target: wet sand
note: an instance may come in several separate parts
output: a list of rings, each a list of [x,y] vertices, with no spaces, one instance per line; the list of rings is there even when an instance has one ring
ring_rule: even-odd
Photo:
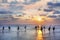
[[[58,27],[60,26],[56,27],[55,31],[53,32],[52,28],[50,32],[49,32],[47,28],[49,27],[46,27],[45,31],[43,30],[42,32],[39,28],[39,30],[34,29],[34,27],[27,27],[25,31],[24,27],[20,27],[20,29],[19,30],[15,29],[18,27],[11,27],[11,30],[8,30],[8,28],[6,26],[4,30],[3,31],[0,26],[0,30],[0,40],[60,40],[60,27]]]

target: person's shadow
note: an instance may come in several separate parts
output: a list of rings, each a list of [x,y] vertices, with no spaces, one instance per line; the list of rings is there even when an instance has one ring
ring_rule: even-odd
[[[53,33],[53,39],[56,39],[56,34],[54,30]]]
[[[56,39],[55,32],[54,30],[52,33],[49,31],[49,39],[52,40],[52,39],[55,40]]]
[[[17,40],[20,40],[19,35],[19,31],[17,31]]]

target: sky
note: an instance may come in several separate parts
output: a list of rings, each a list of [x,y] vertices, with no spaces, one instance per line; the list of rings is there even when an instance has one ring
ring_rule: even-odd
[[[1,1],[0,1],[0,24],[40,24],[40,23],[43,23],[44,21],[50,20],[50,21],[52,20],[53,21],[52,19],[57,20],[58,19],[60,20],[60,1],[59,0],[56,1],[56,0],[8,0],[8,3],[1,3]],[[51,19],[51,20],[50,19]]]

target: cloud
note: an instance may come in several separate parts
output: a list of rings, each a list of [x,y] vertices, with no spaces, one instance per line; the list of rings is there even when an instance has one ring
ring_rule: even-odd
[[[51,8],[47,9],[44,9],[45,12],[49,12],[53,11],[53,9],[49,9]]]
[[[41,0],[24,0],[23,4],[28,5],[35,3]]]
[[[52,14],[60,14],[60,11],[56,11]]]
[[[57,18],[57,16],[55,15],[50,15],[47,17],[52,18]]]
[[[0,14],[11,14],[14,13],[6,9],[0,9]]]
[[[6,24],[5,23],[9,24],[8,23],[16,22],[20,19],[18,18],[14,18],[14,16],[12,15],[2,15],[1,13],[0,18],[0,23]]]
[[[53,14],[55,15],[56,14],[60,14],[60,7],[59,9],[60,5],[60,2],[52,3],[54,2],[49,2],[46,4],[50,7],[47,8],[52,9],[53,12],[54,10]]]
[[[52,10],[53,6],[56,6],[54,7],[55,8],[55,7],[59,7],[59,5],[56,4],[51,2],[49,2],[50,0],[44,0],[44,1],[43,0],[22,0],[20,1],[20,4],[16,2],[11,2],[12,0],[10,1],[11,3],[7,7],[4,7],[3,9],[1,9],[2,10],[0,14],[2,14],[2,16],[0,16],[0,18],[2,18],[2,19],[0,19],[0,20],[4,20],[2,22],[4,22],[4,21],[9,21],[7,23],[15,23],[17,22],[20,23],[22,21],[21,18],[26,18],[26,17],[29,18],[33,16],[47,16],[48,15],[49,18],[57,18],[57,16],[55,14],[59,14],[60,12],[55,11],[54,13],[52,12],[53,11],[53,9]],[[10,14],[7,16],[8,13]],[[13,13],[10,13],[10,12],[13,12]],[[52,13],[50,13],[51,11]],[[4,14],[5,16],[3,16]],[[49,3],[47,4],[47,3]],[[7,10],[7,9],[9,9]],[[18,0],[19,1],[19,0]],[[8,8],[7,7],[8,7]],[[6,15],[5,14],[6,14]],[[3,16],[3,17],[2,16]],[[24,20],[25,20],[25,19]]]
[[[10,22],[7,20],[0,20],[0,24],[6,23]]]
[[[8,11],[0,11],[0,14],[12,14],[12,12]]]
[[[42,0],[15,0],[17,1],[13,0],[9,0],[7,1],[14,4],[18,3],[22,3],[26,5],[32,4],[37,2]]]
[[[9,9],[13,11],[23,10],[24,8],[24,6],[22,5],[17,6],[19,5],[10,5],[10,8]]]
[[[49,2],[46,4],[49,5],[53,7],[60,7],[60,3],[59,2],[55,3]]]

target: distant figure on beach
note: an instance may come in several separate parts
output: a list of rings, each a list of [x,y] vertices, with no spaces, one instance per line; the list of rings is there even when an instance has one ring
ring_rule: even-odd
[[[18,31],[19,29],[19,25],[17,29]]]
[[[11,28],[9,25],[8,29],[10,30]]]
[[[43,28],[41,25],[41,30],[42,32]]]
[[[35,26],[37,27],[37,29],[41,28],[38,26],[40,25]]]
[[[26,31],[26,26],[24,27],[25,29]]]
[[[53,32],[55,29],[55,27],[53,27]]]
[[[2,29],[3,31],[4,29],[4,25]]]
[[[45,29],[45,25],[43,28],[44,28],[44,32],[46,28]]]
[[[35,26],[35,29],[37,29],[37,26]]]
[[[50,32],[51,27],[49,27],[48,29]]]
[[[37,28],[38,26],[38,30],[40,28],[38,24]]]
[[[45,25],[43,28],[45,29]]]

